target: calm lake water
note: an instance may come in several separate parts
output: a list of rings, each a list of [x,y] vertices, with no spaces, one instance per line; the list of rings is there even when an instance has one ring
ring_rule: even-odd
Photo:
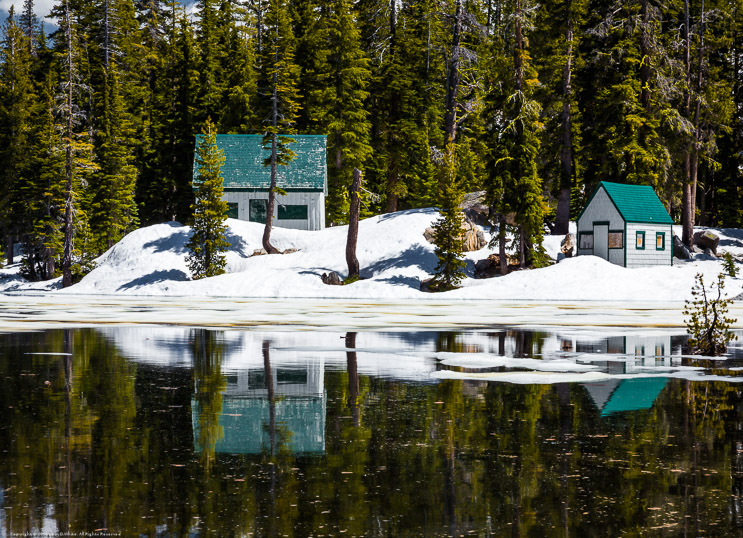
[[[657,332],[578,334],[503,329],[465,332],[358,332],[215,330],[180,328],[58,329],[0,335],[0,535],[34,532],[118,533],[122,536],[151,535],[180,536],[469,536],[730,536],[743,534],[743,355],[735,348],[726,361],[682,357],[683,336]]]

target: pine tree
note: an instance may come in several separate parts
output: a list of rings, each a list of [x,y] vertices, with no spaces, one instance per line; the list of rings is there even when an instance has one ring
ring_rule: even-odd
[[[363,103],[368,95],[366,87],[371,74],[368,68],[369,62],[360,47],[360,39],[348,0],[335,0],[326,19],[326,47],[319,54],[322,71],[318,77],[321,88],[314,96],[315,107],[311,112],[328,136],[329,191],[327,201],[327,218],[330,223],[341,223],[345,221],[349,207],[348,190],[351,185],[353,170],[357,168],[361,169],[372,151],[369,142],[370,123]]]
[[[458,165],[456,142],[450,141],[448,145],[440,184],[439,205],[440,218],[433,224],[434,234],[435,253],[439,261],[436,268],[436,274],[429,288],[433,291],[446,291],[457,288],[460,281],[465,276],[464,271],[466,264],[462,257],[464,250],[464,240],[462,229],[464,222],[464,216],[459,206],[462,201],[462,194],[458,184]]]
[[[28,216],[27,203],[22,194],[22,188],[28,180],[28,154],[29,138],[32,128],[32,120],[31,113],[35,105],[35,93],[32,81],[32,62],[30,42],[18,25],[12,8],[2,28],[2,42],[0,46],[0,176],[3,187],[0,196],[0,225],[2,229],[2,235],[9,243],[8,255],[11,260],[13,238],[21,235],[30,224]]]
[[[223,192],[223,178],[221,174],[221,168],[224,163],[224,152],[217,147],[215,131],[211,119],[207,119],[206,125],[198,142],[195,163],[198,168],[197,177],[194,186],[196,200],[193,206],[193,214],[192,235],[187,245],[189,252],[187,262],[193,280],[223,274],[226,263],[224,253],[230,244],[225,240],[227,204],[222,198]]]
[[[496,50],[495,55],[501,57],[492,64],[495,72],[492,80],[507,80],[506,85],[491,81],[489,113],[491,117],[491,156],[489,162],[488,200],[495,213],[501,215],[499,243],[505,246],[505,214],[513,212],[518,231],[518,242],[521,267],[541,262],[540,256],[543,233],[544,208],[541,179],[538,174],[537,159],[540,146],[539,133],[542,128],[539,103],[533,98],[534,88],[538,82],[532,67],[524,33],[529,24],[528,18],[530,11],[522,0],[516,0],[510,62],[503,52],[508,49]],[[501,271],[505,269],[505,253],[501,249]]]
[[[85,109],[82,105],[90,96],[90,88],[82,74],[83,68],[87,67],[79,33],[80,29],[79,14],[73,10],[69,0],[65,1],[54,13],[59,16],[59,25],[57,45],[57,54],[63,69],[61,91],[58,95],[61,104],[61,113],[63,135],[62,140],[65,153],[65,187],[64,236],[61,266],[64,288],[73,284],[73,269],[78,275],[90,268],[90,250],[87,217],[84,210],[85,194],[83,190],[87,180],[87,176],[99,168],[93,160],[93,147],[90,137],[90,130]]]
[[[295,156],[289,145],[294,141],[290,136],[295,133],[295,125],[299,110],[298,95],[296,85],[300,70],[294,61],[295,40],[293,36],[287,7],[283,0],[271,0],[266,14],[261,65],[261,82],[268,98],[264,108],[267,116],[262,146],[271,153],[264,161],[264,165],[270,168],[270,184],[266,214],[266,220],[262,243],[267,253],[272,254],[280,253],[269,241],[273,224],[279,167],[288,165]]]

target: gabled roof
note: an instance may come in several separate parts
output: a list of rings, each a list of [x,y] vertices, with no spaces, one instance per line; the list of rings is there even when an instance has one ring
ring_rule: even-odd
[[[665,208],[652,187],[647,185],[635,185],[614,183],[604,181],[599,184],[581,213],[581,216],[599,190],[603,188],[613,203],[625,222],[661,224],[674,224]]]
[[[222,168],[225,189],[268,189],[270,185],[270,167],[264,166],[264,159],[270,156],[270,151],[262,147],[262,135],[217,135],[217,146],[224,151],[225,162]],[[310,190],[327,192],[326,135],[290,135],[295,142],[290,144],[290,149],[296,153],[296,157],[286,166],[277,166],[277,187],[288,190]],[[198,169],[194,165],[193,178],[197,177]],[[200,143],[201,135],[196,136],[196,146]]]

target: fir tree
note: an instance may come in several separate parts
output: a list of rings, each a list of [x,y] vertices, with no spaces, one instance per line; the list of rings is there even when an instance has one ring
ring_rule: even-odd
[[[221,168],[224,163],[224,152],[216,146],[216,133],[210,119],[207,119],[206,125],[198,142],[195,161],[198,171],[194,186],[196,200],[193,206],[192,236],[187,245],[189,252],[187,263],[193,280],[223,274],[226,263],[224,253],[230,244],[225,240],[227,204],[222,198],[223,192],[223,178],[221,174]]]
[[[13,238],[20,236],[29,225],[28,205],[22,193],[23,186],[28,180],[28,152],[32,122],[31,114],[35,104],[35,93],[32,81],[32,60],[29,40],[17,23],[12,8],[2,28],[2,43],[0,43],[0,176],[3,186],[0,196],[0,226],[2,226],[2,236],[9,240],[8,255],[12,258],[12,248]]]
[[[464,271],[466,264],[462,257],[464,250],[464,239],[462,231],[464,220],[464,216],[459,206],[462,201],[462,194],[459,188],[457,179],[459,166],[457,156],[456,143],[449,141],[443,169],[443,175],[440,185],[439,211],[442,216],[433,224],[434,234],[435,253],[439,261],[436,268],[436,274],[430,286],[431,291],[445,291],[457,288],[460,281],[465,276]]]
[[[328,149],[329,189],[326,214],[330,223],[340,223],[345,221],[349,206],[348,191],[351,185],[353,170],[357,168],[361,169],[372,151],[369,142],[370,123],[363,103],[368,95],[366,87],[371,74],[368,68],[368,61],[360,47],[360,39],[348,0],[335,0],[326,21],[327,47],[319,54],[323,72],[318,77],[322,89],[316,92],[314,114],[323,130],[328,133]]]

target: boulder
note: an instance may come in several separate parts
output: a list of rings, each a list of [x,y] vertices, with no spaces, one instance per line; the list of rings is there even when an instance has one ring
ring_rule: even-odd
[[[462,202],[459,207],[470,221],[483,226],[488,225],[489,207],[484,203],[486,191],[476,191],[465,195]]]
[[[697,245],[695,244],[693,244],[691,248],[691,252],[695,254],[703,254],[704,252],[704,250]]]
[[[329,273],[323,273],[321,277],[323,283],[327,285],[343,285],[343,282],[337,272],[333,271]]]
[[[297,252],[298,250],[294,248],[290,248],[283,251],[282,250],[282,254],[289,254]]]
[[[262,249],[256,249],[252,254],[252,256],[255,256],[266,255],[267,253],[265,249],[261,248]]]
[[[704,254],[708,256],[715,257],[717,257],[715,252],[710,248],[705,248],[704,250]]]
[[[673,253],[674,257],[684,260],[688,260],[692,257],[690,252],[688,248],[686,247],[678,236],[674,235],[673,238]]]
[[[462,227],[462,236],[464,240],[464,252],[476,251],[486,246],[487,242],[481,229],[469,219],[466,217]],[[428,227],[424,232],[424,238],[430,243],[434,243],[435,230],[431,227]]]
[[[480,279],[485,278],[491,278],[500,274],[499,256],[496,254],[492,254],[484,259],[478,260],[475,264],[474,278]]]
[[[568,233],[564,238],[561,243],[561,251],[566,258],[571,258],[575,251],[576,239],[574,233]]]
[[[710,248],[715,255],[720,241],[720,237],[716,234],[708,230],[703,232],[695,232],[693,236],[693,244],[698,246],[703,249]]]

